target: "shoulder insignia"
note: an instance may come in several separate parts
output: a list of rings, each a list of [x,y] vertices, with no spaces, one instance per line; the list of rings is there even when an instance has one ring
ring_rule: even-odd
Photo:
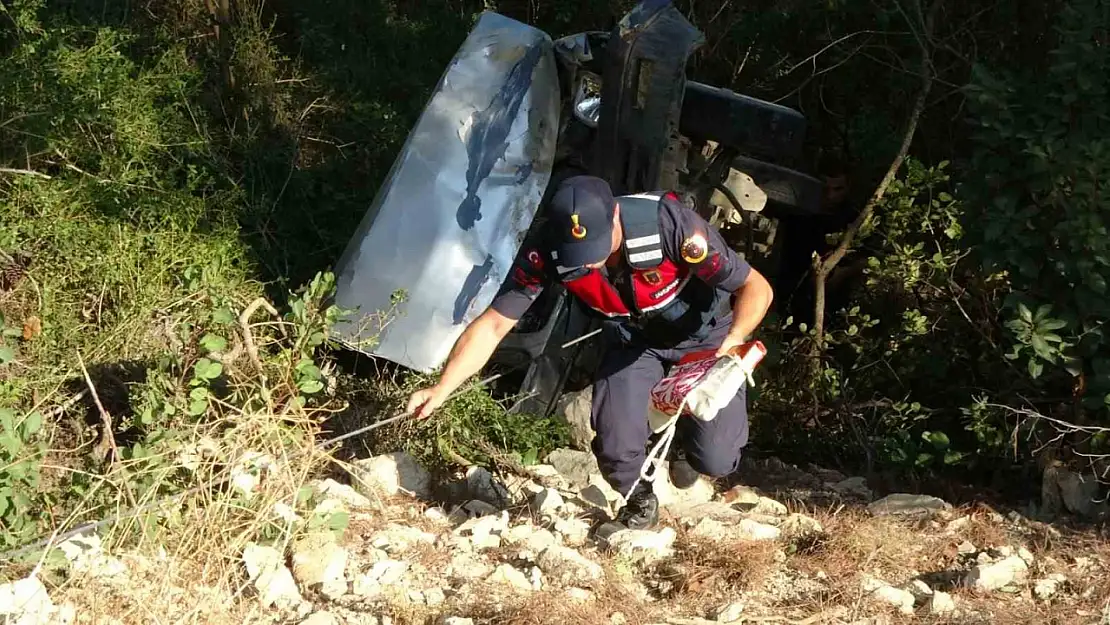
[[[681,254],[683,259],[687,262],[693,264],[702,262],[706,257],[708,253],[708,245],[704,236],[700,234],[694,234],[684,240],[681,246]]]

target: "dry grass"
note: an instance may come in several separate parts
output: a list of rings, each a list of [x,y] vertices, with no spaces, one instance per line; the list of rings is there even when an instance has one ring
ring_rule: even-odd
[[[806,544],[799,545],[797,552],[789,559],[789,566],[814,575],[821,573],[834,580],[853,581],[864,571],[890,572],[904,570],[928,563],[927,559],[934,555],[931,542],[922,540],[922,535],[914,531],[903,522],[885,517],[873,517],[861,510],[842,510],[836,513],[815,515],[825,528],[825,534]]]
[[[776,545],[764,541],[725,543],[683,534],[676,545],[674,558],[669,563],[670,574],[662,577],[673,584],[673,591],[668,597],[685,602],[709,594],[738,594],[756,589],[763,585],[776,567]]]
[[[103,545],[106,552],[136,554],[126,574],[112,578],[70,577],[51,593],[59,601],[81,606],[80,612],[113,614],[116,623],[163,622],[186,623],[245,622],[254,603],[237,601],[253,592],[240,556],[248,543],[259,542],[283,551],[314,516],[303,486],[333,459],[315,446],[319,421],[330,408],[304,409],[292,400],[298,395],[288,362],[278,357],[262,364],[255,354],[240,354],[223,362],[230,400],[210,400],[208,419],[177,438],[174,445],[158,450],[158,458],[118,463],[99,483],[127,494],[122,484],[147,483],[142,499],[119,495],[119,511],[149,504],[155,507],[146,515],[122,520],[104,530]],[[163,499],[166,492],[182,492],[175,499]],[[259,341],[262,350],[277,341]],[[252,332],[244,320],[244,333]]]

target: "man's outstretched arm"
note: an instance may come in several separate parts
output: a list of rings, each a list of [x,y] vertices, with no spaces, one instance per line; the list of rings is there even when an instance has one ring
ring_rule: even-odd
[[[516,320],[506,317],[491,306],[469,325],[460,336],[453,347],[439,381],[433,386],[416,392],[410,398],[405,412],[413,413],[417,418],[426,418],[446,400],[461,384],[481,370],[489,360],[497,346],[516,324]]]
[[[462,384],[486,365],[498,345],[527,311],[548,283],[543,261],[538,249],[529,246],[524,248],[516,260],[508,278],[489,307],[464,330],[453,347],[438,382],[433,386],[417,391],[410,396],[406,412],[420,418],[428,417]]]

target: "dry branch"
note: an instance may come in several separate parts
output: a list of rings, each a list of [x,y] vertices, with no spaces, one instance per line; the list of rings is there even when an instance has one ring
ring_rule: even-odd
[[[33,170],[25,169],[6,168],[0,167],[0,173],[18,174],[39,177],[45,179],[51,179],[51,176]]]
[[[279,313],[266,299],[259,297],[246,307],[239,316],[239,322],[246,350],[249,357],[264,382],[266,379],[265,372],[256,347],[250,327],[250,317],[260,308],[265,308],[273,317],[279,317]]]
[[[107,446],[107,449],[103,449],[99,450],[102,456],[107,454],[108,450],[112,453],[110,464],[119,461],[119,451],[115,441],[111,417],[103,405],[93,383],[81,356],[79,350],[77,353],[77,359],[90,393],[102,419],[102,440],[101,447]]]

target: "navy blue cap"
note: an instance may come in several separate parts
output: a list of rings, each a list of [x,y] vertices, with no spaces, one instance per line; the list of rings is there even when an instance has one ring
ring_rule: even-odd
[[[613,219],[615,202],[610,186],[600,178],[582,175],[568,178],[562,182],[550,202],[548,227],[553,237],[553,250],[557,255],[558,265],[573,268],[604,261],[611,253]]]

